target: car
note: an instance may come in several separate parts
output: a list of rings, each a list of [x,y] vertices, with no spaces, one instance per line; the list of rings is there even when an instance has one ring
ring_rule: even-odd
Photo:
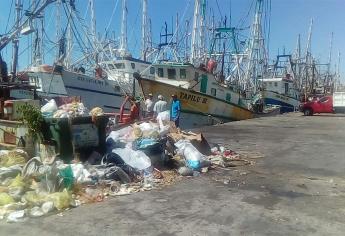
[[[334,113],[333,102],[333,97],[331,96],[323,96],[321,97],[315,97],[309,101],[302,104],[301,103],[300,110],[300,111],[304,113],[305,116],[311,116],[316,113]]]

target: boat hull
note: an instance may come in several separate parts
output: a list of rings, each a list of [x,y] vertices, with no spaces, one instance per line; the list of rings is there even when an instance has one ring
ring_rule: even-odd
[[[119,87],[113,81],[102,79],[96,79],[89,76],[72,72],[66,71],[62,71],[62,79],[64,83],[68,96],[80,96],[83,103],[90,109],[94,107],[100,107],[106,112],[118,112],[124,100],[124,96]]]
[[[267,105],[278,105],[281,107],[280,110],[281,113],[292,112],[298,110],[300,102],[298,101],[300,100],[291,97],[274,92],[270,91],[264,91],[263,94],[263,98],[266,106]]]
[[[198,92],[158,81],[141,78],[139,80],[140,86],[144,95],[151,93],[156,97],[160,94],[164,96],[166,99],[170,99],[172,94],[176,94],[181,103],[181,127],[193,127],[205,125],[211,125],[216,123],[243,120],[253,118],[253,113],[246,109],[235,104]]]

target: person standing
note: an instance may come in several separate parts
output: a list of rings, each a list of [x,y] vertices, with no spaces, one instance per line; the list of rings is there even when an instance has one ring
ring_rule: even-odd
[[[174,94],[172,96],[173,102],[172,100],[170,116],[171,121],[174,121],[176,127],[179,128],[179,123],[181,107],[180,102],[177,98],[177,96],[178,95]]]
[[[168,110],[167,107],[167,103],[164,99],[162,95],[158,95],[158,100],[155,104],[153,108],[153,111],[156,118],[157,116],[160,112],[162,112]]]
[[[150,92],[148,95],[148,97],[145,101],[145,117],[152,117],[153,113],[153,102],[152,100],[153,96]]]

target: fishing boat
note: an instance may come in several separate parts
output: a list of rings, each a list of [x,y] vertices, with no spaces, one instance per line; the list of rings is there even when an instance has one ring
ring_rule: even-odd
[[[72,24],[66,25],[69,35],[65,38],[57,34],[57,39],[59,43],[59,56],[54,66],[38,63],[24,71],[28,76],[30,84],[37,86],[38,95],[46,97],[67,96],[79,96],[86,107],[100,107],[106,112],[117,112],[119,111],[125,95],[135,93],[135,81],[133,77],[133,72],[138,72],[143,74],[148,78],[153,78],[154,71],[147,69],[150,65],[148,61],[133,58],[127,49],[127,5],[126,0],[122,0],[122,10],[121,33],[120,43],[119,48],[109,44],[109,42],[101,42],[95,37],[96,33],[96,29],[94,11],[94,0],[89,0],[91,13],[91,35],[94,36],[88,40],[93,43],[91,53],[87,54],[81,59],[76,61],[90,60],[94,62],[87,69],[80,63],[72,63],[70,58],[72,49],[71,45],[72,37]],[[74,15],[79,14],[71,9],[67,16],[72,21],[79,18]],[[146,15],[146,9],[143,9]],[[36,55],[41,53],[32,53]],[[146,48],[141,49],[146,51]]]
[[[266,106],[272,106],[276,105],[280,106],[280,112],[283,113],[288,112],[292,112],[298,110],[300,102],[300,92],[297,86],[294,70],[293,64],[291,61],[291,55],[278,55],[275,63],[271,71],[270,75],[260,80],[262,87],[261,95],[263,99]]]
[[[241,98],[240,92],[219,82],[213,74],[202,68],[197,68],[191,64],[187,63],[165,62],[166,63],[154,64],[156,78],[154,80],[146,78],[142,76],[137,76],[138,81],[144,95],[151,93],[155,95],[162,94],[166,99],[170,99],[171,95],[176,94],[181,103],[181,122],[182,126],[191,127],[206,125],[210,125],[216,123],[241,120],[253,118],[253,113],[246,107]]]

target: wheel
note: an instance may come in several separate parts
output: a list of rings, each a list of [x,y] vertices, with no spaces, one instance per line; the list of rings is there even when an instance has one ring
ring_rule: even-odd
[[[310,109],[305,109],[304,111],[304,115],[307,116],[312,116],[313,114],[312,110]]]

